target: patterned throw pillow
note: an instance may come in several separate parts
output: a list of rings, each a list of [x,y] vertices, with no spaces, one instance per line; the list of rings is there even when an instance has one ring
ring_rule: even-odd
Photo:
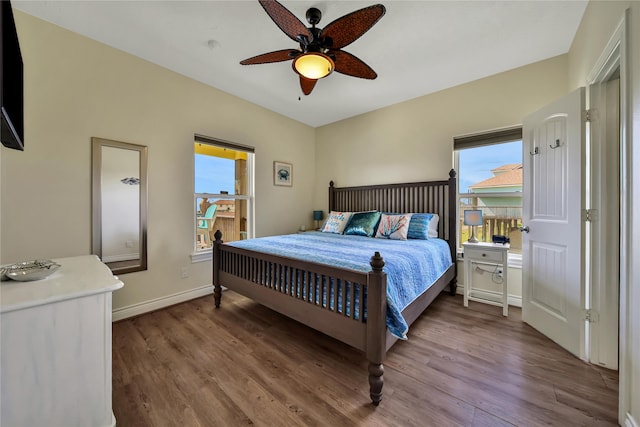
[[[358,235],[370,237],[376,232],[376,228],[380,219],[381,213],[373,211],[374,212],[360,212],[354,213],[344,231],[344,235]]]
[[[341,212],[331,211],[321,231],[329,233],[342,234],[344,229],[352,215],[352,212]]]
[[[406,240],[412,214],[403,214],[395,215],[383,214],[382,213],[375,238],[385,238],[395,240]]]
[[[407,236],[408,239],[425,239],[437,237],[438,215],[430,213],[414,213],[412,215]]]

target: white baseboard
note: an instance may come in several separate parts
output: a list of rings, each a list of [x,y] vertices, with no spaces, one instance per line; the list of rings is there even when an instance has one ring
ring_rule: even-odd
[[[204,286],[186,291],[158,298],[129,306],[116,309],[112,311],[112,321],[117,321],[149,312],[187,301],[193,299],[208,295],[213,294],[213,286],[210,284]]]
[[[493,299],[501,297],[500,293],[492,291],[483,291],[473,288],[474,295],[481,296],[485,294],[489,296],[489,299]],[[508,295],[508,305],[516,307],[522,307],[522,297],[514,295]],[[464,285],[458,282],[456,293],[464,296]]]
[[[628,411],[626,414],[625,422],[624,420],[624,426],[627,427],[640,427],[640,424],[637,423],[633,417]]]
[[[201,287],[178,293],[135,304],[129,306],[116,309],[112,311],[112,321],[117,321],[132,317],[146,313],[207,295],[213,294],[213,286],[209,284]],[[522,297],[509,295],[508,300],[509,305],[517,307],[522,307]],[[464,290],[464,286],[458,283],[457,290],[457,294],[463,294]],[[635,423],[627,425],[631,427],[640,427]],[[628,413],[628,418],[631,417]]]

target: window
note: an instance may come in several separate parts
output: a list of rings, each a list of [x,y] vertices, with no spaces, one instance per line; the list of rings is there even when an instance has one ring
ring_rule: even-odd
[[[522,236],[518,228],[522,225],[522,200],[523,178],[522,149],[522,129],[518,127],[486,133],[454,138],[455,160],[455,168],[458,172],[458,199],[459,204],[458,243],[466,242],[471,234],[471,226],[463,225],[464,210],[482,210],[482,225],[475,227],[475,235],[479,241],[492,242],[492,235],[501,235],[510,238],[510,253],[522,254]]]
[[[194,146],[194,221],[195,237],[194,242],[196,252],[210,251],[214,240],[214,233],[219,229],[222,233],[222,239],[227,242],[245,239],[252,235],[253,215],[253,148],[196,135]]]

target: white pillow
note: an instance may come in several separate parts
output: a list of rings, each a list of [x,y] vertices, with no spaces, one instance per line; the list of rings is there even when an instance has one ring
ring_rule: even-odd
[[[342,234],[353,213],[351,212],[343,212],[331,211],[321,231],[329,233]]]
[[[431,238],[437,238],[438,236],[438,227],[439,217],[437,214],[433,214],[433,218],[429,221],[428,232],[428,237]]]

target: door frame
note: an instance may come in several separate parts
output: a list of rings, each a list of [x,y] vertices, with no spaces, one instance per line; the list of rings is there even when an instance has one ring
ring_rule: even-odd
[[[618,86],[618,98],[614,107],[609,98],[609,81],[617,77],[619,83],[620,59],[620,44],[616,43],[614,47],[588,86],[587,108],[590,114],[587,124],[587,160],[585,167],[587,171],[588,189],[585,200],[585,207],[591,211],[590,220],[585,222],[586,263],[587,267],[586,284],[586,307],[589,313],[587,325],[587,358],[589,362],[611,369],[618,370],[619,344],[618,334],[620,266],[620,173],[620,115],[618,110],[620,103]],[[615,138],[609,136],[611,131],[616,133]]]
[[[591,108],[590,101],[592,86],[599,85],[607,80],[617,68],[620,72],[620,104],[619,117],[620,121],[619,162],[620,205],[619,268],[620,275],[619,284],[619,320],[618,324],[619,336],[619,409],[618,420],[623,424],[630,405],[630,385],[626,374],[630,365],[630,356],[627,342],[628,296],[631,284],[630,279],[631,260],[628,255],[630,251],[631,211],[631,191],[629,180],[631,169],[631,145],[629,139],[631,121],[629,117],[629,106],[628,41],[629,9],[627,9],[588,77],[586,82],[587,94],[586,98],[587,108]],[[599,283],[588,280],[588,294],[592,295]],[[602,260],[591,259],[590,263],[599,263],[594,267],[599,268],[605,267]],[[589,139],[591,130],[589,125],[587,133]],[[592,256],[592,248],[588,254]],[[609,173],[605,170],[603,174]]]

